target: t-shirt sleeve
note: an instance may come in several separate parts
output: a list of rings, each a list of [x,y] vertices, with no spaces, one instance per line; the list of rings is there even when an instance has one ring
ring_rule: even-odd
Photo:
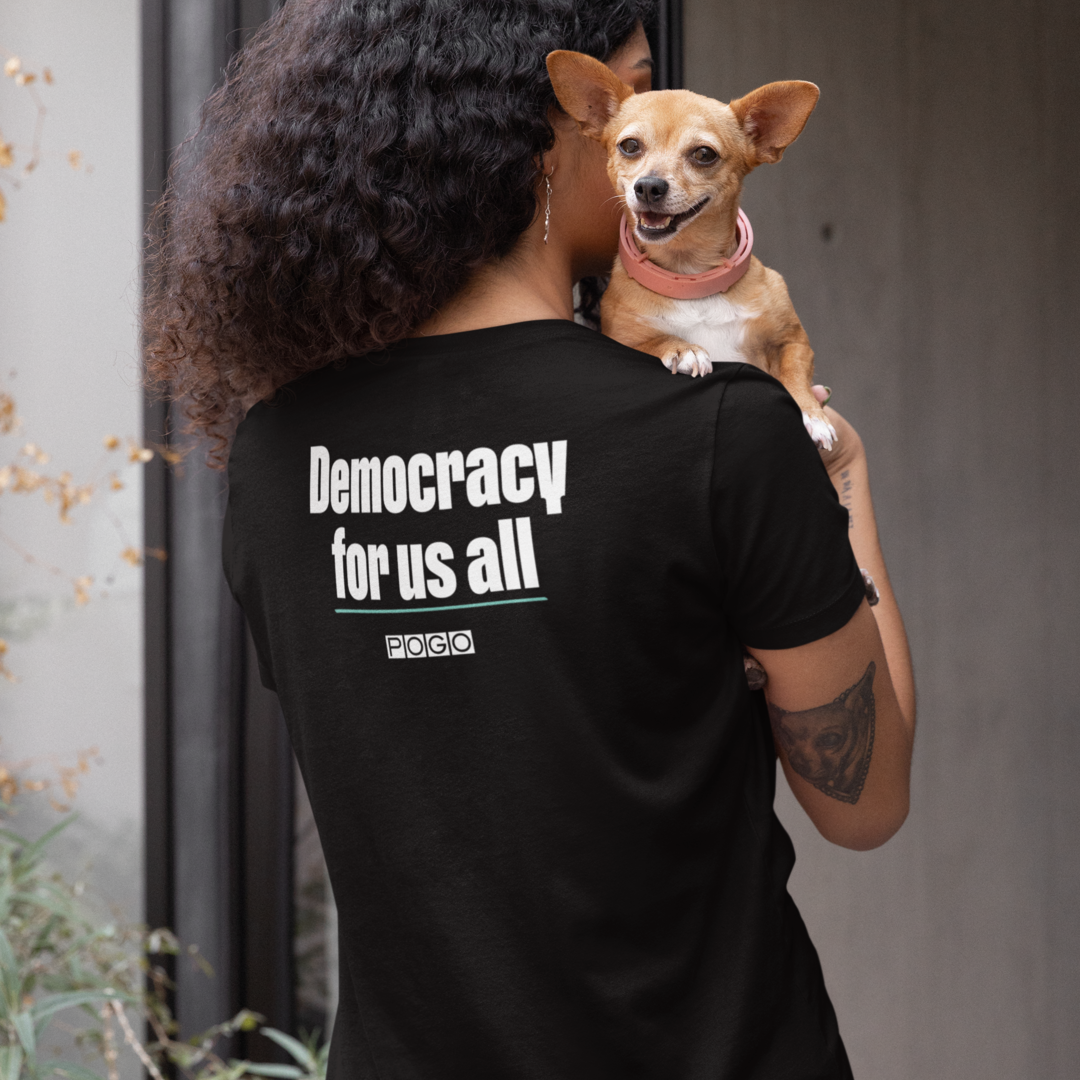
[[[848,539],[848,512],[842,507],[817,450],[805,429],[799,408],[781,384],[756,369],[746,368],[732,375],[718,410],[712,489],[713,532],[721,569],[727,615],[743,645],[765,649],[793,648],[825,637],[846,625],[864,597],[863,582]]]
[[[237,566],[238,556],[234,539],[232,505],[231,500],[227,502],[223,523],[221,553],[224,576],[231,592],[243,610],[254,641],[261,682],[265,688],[277,692],[272,671],[266,660],[268,653],[266,637],[259,622],[244,605],[239,583],[241,575]]]

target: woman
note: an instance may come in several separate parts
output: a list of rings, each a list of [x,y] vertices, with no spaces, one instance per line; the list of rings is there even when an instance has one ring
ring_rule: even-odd
[[[341,995],[331,1054],[331,1080],[439,1078],[839,1078],[851,1076],[815,953],[785,887],[794,856],[773,811],[776,745],[793,791],[826,838],[855,849],[882,844],[905,818],[914,709],[906,642],[877,541],[861,443],[834,413],[842,443],[824,469],[785,390],[758,370],[734,364],[706,379],[673,379],[654,361],[573,323],[572,285],[611,265],[618,219],[601,152],[556,107],[543,59],[555,47],[592,53],[641,91],[651,68],[638,0],[292,0],[242,55],[206,109],[197,156],[174,186],[148,319],[151,372],[188,395],[193,422],[229,453],[230,503],[224,542],[226,572],[256,639],[265,682],[279,693],[318,824],[340,914]],[[746,687],[743,645],[765,666],[770,700]],[[876,618],[864,602],[860,565],[882,586]]]

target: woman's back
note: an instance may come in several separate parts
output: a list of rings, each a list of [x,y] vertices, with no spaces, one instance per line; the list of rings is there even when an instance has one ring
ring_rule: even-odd
[[[267,681],[278,689],[322,837],[341,920],[341,1004],[332,1057],[336,1078],[578,1078],[848,1077],[849,1072],[811,943],[785,890],[794,854],[772,811],[775,759],[764,702],[746,689],[741,644],[780,650],[822,638],[846,624],[862,600],[862,583],[847,541],[847,519],[787,392],[759,371],[736,364],[705,380],[671,378],[650,358],[568,322],[542,320],[402,343],[388,352],[311,374],[247,416],[232,449],[225,568],[252,626]]]

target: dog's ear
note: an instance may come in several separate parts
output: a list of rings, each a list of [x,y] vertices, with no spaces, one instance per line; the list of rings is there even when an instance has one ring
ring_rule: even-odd
[[[588,55],[559,49],[548,54],[546,61],[549,74],[556,96],[564,110],[577,121],[584,134],[598,140],[602,137],[603,131],[623,100],[633,95],[633,89],[622,81],[603,63]]]
[[[768,84],[729,104],[752,145],[751,166],[779,161],[785,149],[799,136],[821,93],[815,84],[803,81],[781,81]]]

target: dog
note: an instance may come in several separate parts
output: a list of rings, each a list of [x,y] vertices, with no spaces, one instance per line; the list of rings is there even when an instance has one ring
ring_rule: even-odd
[[[608,155],[608,174],[625,207],[619,250],[601,306],[601,332],[627,345],[658,357],[671,372],[700,376],[711,372],[714,362],[750,362],[780,380],[802,410],[804,425],[818,447],[828,451],[836,441],[836,433],[813,393],[813,350],[791,302],[783,277],[752,256],[753,231],[739,204],[744,178],[760,164],[779,161],[787,147],[798,137],[817,102],[820,90],[813,83],[798,81],[773,82],[727,104],[682,89],[636,93],[601,62],[584,54],[561,50],[547,55],[547,67],[557,99],[585,135],[602,143]]]

